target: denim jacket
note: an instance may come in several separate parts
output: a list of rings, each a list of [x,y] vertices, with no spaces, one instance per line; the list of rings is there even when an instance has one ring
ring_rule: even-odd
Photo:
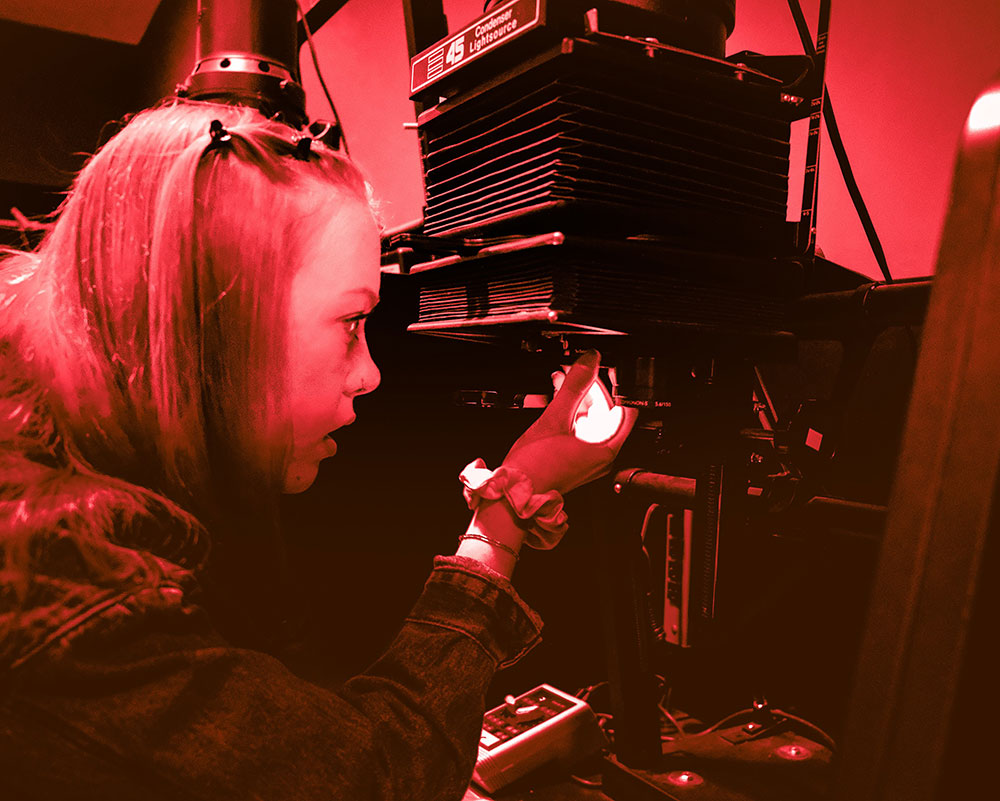
[[[496,670],[514,662],[539,640],[540,619],[525,606],[507,581],[472,559],[439,556],[423,591],[388,650],[365,672],[330,692],[295,676],[271,655],[231,646],[215,631],[199,600],[193,574],[159,558],[154,577],[122,591],[62,585],[59,604],[27,610],[18,623],[19,645],[13,655],[7,642],[0,668],[0,797],[7,799],[296,799],[412,799],[416,801],[461,798],[473,770],[488,684]]]

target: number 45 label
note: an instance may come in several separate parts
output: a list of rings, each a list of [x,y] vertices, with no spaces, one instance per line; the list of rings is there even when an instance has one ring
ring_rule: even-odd
[[[457,64],[464,57],[464,39],[454,39],[451,43],[446,54],[445,59],[446,64],[451,65]]]

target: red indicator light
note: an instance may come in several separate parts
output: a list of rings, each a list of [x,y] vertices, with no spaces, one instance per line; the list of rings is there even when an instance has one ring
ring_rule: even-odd
[[[676,786],[696,786],[704,783],[704,779],[698,774],[691,771],[683,770],[679,771],[673,771],[666,776],[668,782]]]
[[[795,744],[787,744],[775,749],[775,753],[782,758],[793,761],[800,761],[808,759],[812,756],[812,751],[808,748],[804,746]]]

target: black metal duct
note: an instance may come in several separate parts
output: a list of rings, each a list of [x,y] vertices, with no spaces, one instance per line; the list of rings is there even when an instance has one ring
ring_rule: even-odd
[[[306,122],[304,92],[300,84],[298,61],[297,5],[295,0],[199,0],[196,65],[178,94],[196,99],[247,104],[258,108],[268,116],[276,116],[298,128]]]

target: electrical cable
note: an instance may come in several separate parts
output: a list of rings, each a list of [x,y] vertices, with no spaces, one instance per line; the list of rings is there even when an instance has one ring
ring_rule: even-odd
[[[345,129],[340,119],[330,92],[322,74],[308,21],[300,0],[295,0],[306,37],[307,43],[318,79],[339,130],[341,148],[346,155],[350,155]]]
[[[749,714],[756,714],[757,710],[753,708],[748,708],[730,714],[715,723],[700,731],[692,733],[686,736],[695,737],[705,736],[723,727],[727,724],[733,721],[744,717]]]
[[[821,738],[821,744],[832,752],[836,752],[837,748],[836,741],[820,727],[803,718],[779,709],[773,709],[770,714],[777,719],[776,723],[780,723],[781,719],[794,722],[806,728]],[[748,708],[731,714],[701,731],[685,735],[691,737],[701,737],[714,732],[732,722],[748,715],[753,715],[759,713],[758,709]]]
[[[594,712],[598,727],[603,735],[609,743],[613,743],[613,731],[607,730],[608,722],[613,720],[612,715],[605,713],[600,713]],[[595,684],[587,686],[579,690],[575,694],[576,697],[589,703],[589,699],[592,693],[601,688],[609,685],[608,681],[602,681]],[[602,786],[602,781],[584,778],[576,774],[571,773],[569,776],[570,780],[585,787],[593,787],[598,788]]]
[[[578,691],[575,695],[581,700],[589,702],[590,695],[597,690],[609,685],[608,681],[604,680],[592,685],[590,685]]]
[[[657,704],[660,711],[676,730],[679,735],[684,736],[686,732],[682,725],[673,714],[669,711],[670,697],[673,688],[668,687],[666,678],[660,674],[655,674],[655,678],[658,680],[660,692],[660,699]]]
[[[679,735],[682,737],[686,735],[685,731],[674,715],[669,711],[665,705],[662,702],[657,705],[660,711],[664,716],[674,727]]]
[[[828,134],[843,178],[869,242],[873,254],[887,283],[893,281],[881,243],[855,177],[841,136],[828,90],[827,89],[823,112]],[[788,0],[788,5],[796,25],[805,52],[811,59],[817,56],[799,0]]]
[[[821,744],[828,748],[831,752],[836,752],[837,748],[835,740],[831,736],[818,726],[805,719],[779,709],[773,709],[773,714],[795,722],[807,728],[812,732],[820,736],[823,741]]]

